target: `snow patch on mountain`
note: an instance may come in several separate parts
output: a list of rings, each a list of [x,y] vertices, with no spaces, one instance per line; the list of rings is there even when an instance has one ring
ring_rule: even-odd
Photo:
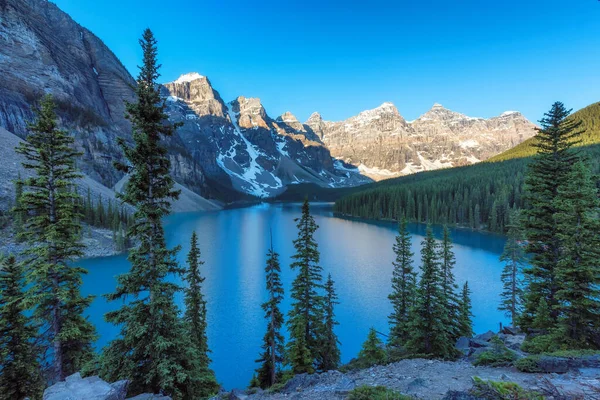
[[[205,77],[196,72],[192,72],[192,73],[183,74],[176,80],[173,82],[178,84],[187,83],[191,82],[195,80],[204,78]]]

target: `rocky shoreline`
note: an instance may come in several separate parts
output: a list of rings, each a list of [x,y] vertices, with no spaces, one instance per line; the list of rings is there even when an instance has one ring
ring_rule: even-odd
[[[113,256],[121,253],[117,248],[112,236],[113,234],[111,230],[87,226],[83,226],[83,237],[82,241],[85,246],[83,258],[93,258]],[[27,246],[26,243],[21,243],[17,241],[14,231],[11,227],[7,227],[0,232],[0,255],[7,255],[12,254],[18,257]]]

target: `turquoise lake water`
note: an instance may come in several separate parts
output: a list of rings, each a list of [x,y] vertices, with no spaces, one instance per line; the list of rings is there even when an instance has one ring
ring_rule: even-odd
[[[219,381],[226,389],[246,387],[253,374],[266,326],[261,305],[266,299],[264,276],[266,253],[270,245],[269,232],[273,232],[274,249],[281,254],[282,277],[287,297],[282,307],[286,313],[289,308],[289,289],[295,273],[289,268],[296,231],[294,219],[300,215],[300,204],[264,204],[246,208],[232,209],[216,212],[174,214],[165,220],[168,246],[183,245],[177,260],[184,264],[192,231],[197,231],[203,259],[206,263],[202,272],[205,277],[204,291],[208,305],[208,336],[213,368]],[[356,356],[371,326],[384,333],[388,332],[387,317],[392,310],[386,295],[390,293],[393,255],[392,247],[397,228],[395,224],[357,221],[334,217],[329,204],[312,204],[311,209],[320,228],[316,233],[324,275],[331,273],[341,301],[336,310],[339,323],[336,332],[341,342],[342,361],[346,362]],[[475,332],[497,330],[500,322],[506,323],[507,319],[497,309],[501,289],[500,276],[502,265],[498,260],[505,242],[505,237],[457,228],[452,233],[457,263],[455,270],[457,284],[462,285],[467,279],[473,292],[472,297]],[[111,292],[115,285],[115,276],[128,271],[129,265],[125,255],[84,260],[79,264],[90,271],[84,280],[83,293],[98,295],[90,308],[90,317],[97,327],[100,338],[97,344],[100,349],[119,332],[119,328],[104,322],[103,313],[118,307],[119,303],[107,303],[100,295]],[[426,226],[413,224],[409,226],[412,235],[416,266],[420,264],[420,245]],[[441,227],[435,227],[436,236],[441,238]],[[182,297],[176,300],[182,307]]]

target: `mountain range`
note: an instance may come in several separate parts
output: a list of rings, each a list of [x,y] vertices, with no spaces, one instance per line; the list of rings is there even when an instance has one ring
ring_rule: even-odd
[[[429,170],[476,163],[512,148],[535,134],[535,126],[518,112],[506,112],[491,119],[473,118],[448,110],[438,104],[414,121],[406,121],[393,104],[388,102],[343,121],[329,122],[314,112],[304,124],[290,112],[271,118],[259,99],[240,96],[229,102],[223,100],[208,78],[196,73],[186,73],[175,81],[163,84],[161,88],[170,120],[184,124],[164,143],[168,148],[175,180],[197,196],[226,202],[250,196],[265,198],[279,195],[292,185],[306,183],[335,188],[361,185],[377,180]],[[91,179],[109,188],[118,188],[125,178],[113,168],[113,162],[123,159],[117,143],[119,137],[131,142],[131,127],[125,116],[124,101],[134,101],[135,80],[108,47],[90,31],[78,24],[51,2],[43,0],[0,0],[0,127],[22,138],[27,138],[27,124],[33,117],[31,107],[43,93],[51,93],[56,97],[61,124],[75,136],[77,146],[83,154],[79,163],[81,169]]]

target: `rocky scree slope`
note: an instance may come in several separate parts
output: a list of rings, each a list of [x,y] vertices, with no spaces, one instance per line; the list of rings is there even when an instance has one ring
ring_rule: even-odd
[[[505,112],[499,116],[488,119],[470,117],[447,109],[437,103],[427,112],[414,121],[406,121],[392,103],[387,102],[374,109],[365,111],[344,121],[336,122],[324,121],[318,113],[314,113],[306,123],[318,136],[329,149],[333,156],[358,167],[362,174],[378,180],[429,170],[466,165],[482,161],[513,147],[536,134],[535,125],[518,112],[514,111]]]

